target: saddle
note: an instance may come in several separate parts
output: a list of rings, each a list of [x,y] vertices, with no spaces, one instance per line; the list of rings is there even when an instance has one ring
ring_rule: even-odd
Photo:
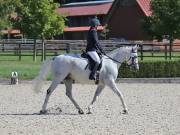
[[[96,62],[85,52],[83,50],[83,53],[81,55],[82,58],[84,58],[88,59],[88,63],[86,67],[85,66],[85,71],[88,67],[90,71],[92,71],[94,66],[95,66]],[[102,58],[100,54],[98,54],[101,60],[101,62],[98,67],[97,71],[101,71],[100,70],[102,66]]]
[[[94,65],[95,67],[96,62],[85,52],[84,51],[81,55],[82,58],[84,58],[88,59],[88,63],[86,67],[85,66],[85,71],[88,67],[91,72],[92,72]],[[101,55],[97,54],[100,56],[101,62],[98,67],[96,73],[96,77],[95,84],[98,84],[99,82],[99,72],[102,66],[102,59]]]

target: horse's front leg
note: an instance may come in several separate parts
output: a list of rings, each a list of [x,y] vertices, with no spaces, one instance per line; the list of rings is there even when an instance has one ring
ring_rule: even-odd
[[[98,99],[98,97],[101,93],[105,86],[104,84],[100,84],[100,86],[99,84],[96,90],[92,101],[88,108],[88,114],[89,114],[93,113],[91,112],[93,107],[94,102]]]
[[[72,95],[72,86],[73,80],[71,79],[66,79],[68,80],[64,80],[64,81],[66,88],[66,94],[72,102],[77,109],[78,109],[78,113],[80,114],[84,114],[84,112],[83,111],[74,99]]]
[[[115,80],[114,79],[108,80],[110,79],[106,80],[107,85],[117,94],[121,101],[124,109],[123,112],[124,114],[128,114],[128,111],[126,103],[125,103],[123,95],[116,85]]]

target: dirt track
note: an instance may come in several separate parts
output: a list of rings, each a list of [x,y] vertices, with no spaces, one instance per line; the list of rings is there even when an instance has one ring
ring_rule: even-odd
[[[38,115],[40,109],[43,102],[46,91],[36,94],[31,90],[31,84],[27,84],[23,83],[15,86],[4,84],[0,84],[0,134],[3,135],[59,135],[100,135],[180,135],[180,84],[118,84],[118,88],[123,88],[122,92],[124,95],[130,113],[127,115],[122,114],[122,106],[117,96],[107,87],[104,90],[95,104],[93,114],[79,115],[73,105],[65,95],[65,90],[64,85],[59,85],[58,87],[51,97],[48,107],[49,111],[47,115]],[[85,85],[75,84],[73,93],[75,98],[85,112],[87,112],[87,107],[92,99],[95,91],[95,85]],[[44,89],[48,88],[48,83],[45,83]],[[62,112],[58,112],[61,108]]]

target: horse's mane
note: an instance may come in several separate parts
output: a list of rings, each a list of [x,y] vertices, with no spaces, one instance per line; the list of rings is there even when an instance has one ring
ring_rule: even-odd
[[[113,57],[116,55],[117,55],[118,52],[123,51],[125,52],[126,51],[129,49],[131,49],[131,46],[122,46],[120,47],[115,49],[107,53],[108,56]],[[68,56],[76,58],[81,58],[81,54],[67,53],[69,54],[65,54],[63,55]]]
[[[123,50],[131,47],[128,46],[123,46],[119,48],[117,48],[113,50],[108,53],[107,52],[108,56],[114,56],[116,54],[118,54],[116,53],[122,50],[123,52]]]

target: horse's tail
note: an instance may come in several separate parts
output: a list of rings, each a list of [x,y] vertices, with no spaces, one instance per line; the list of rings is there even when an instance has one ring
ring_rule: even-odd
[[[33,90],[38,93],[40,90],[41,90],[43,81],[45,80],[51,68],[52,58],[50,59],[46,59],[48,60],[44,61],[43,66],[42,64],[41,69],[39,73],[39,74],[34,81],[34,86]]]

